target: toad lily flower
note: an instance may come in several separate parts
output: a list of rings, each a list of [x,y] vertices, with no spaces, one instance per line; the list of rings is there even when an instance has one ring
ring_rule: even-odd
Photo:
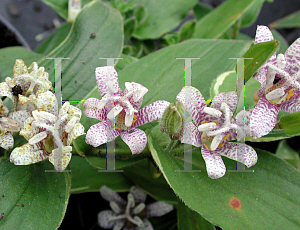
[[[225,142],[228,141],[237,139],[239,140],[245,136],[245,133],[237,123],[235,117],[233,120],[232,116],[237,104],[237,93],[233,91],[231,92],[221,93],[215,96],[210,107],[207,107],[204,99],[199,90],[190,86],[185,86],[177,96],[177,100],[179,100],[190,114],[196,125],[196,127],[193,122],[188,122],[185,126],[180,142],[194,145],[198,147],[202,146],[202,155],[205,161],[208,174],[210,178],[215,179],[222,177],[226,173],[226,168],[221,157],[222,156],[238,161],[244,164],[248,167],[255,165],[257,161],[257,155],[254,149],[242,143],[230,142]],[[240,117],[238,123],[242,123]]]
[[[285,54],[279,54],[276,59],[276,53],[259,69],[254,77],[257,80],[262,84],[256,95],[260,98],[255,98],[258,102],[253,111],[250,121],[250,133],[254,138],[258,138],[268,134],[275,126],[277,121],[277,117],[279,110],[292,113],[293,112],[300,111],[300,102],[297,100],[300,95],[300,73],[299,69],[300,49],[300,39],[298,39],[288,48]],[[256,33],[255,43],[270,41],[274,39],[270,30],[265,26],[259,26]]]
[[[100,190],[101,196],[110,203],[111,210],[107,210],[103,211],[98,214],[98,222],[100,227],[107,229],[120,230],[120,229],[127,230],[154,230],[151,224],[146,218],[161,216],[166,214],[173,210],[173,206],[164,202],[160,201],[153,203],[149,205],[145,205],[146,198],[146,194],[136,186],[131,187],[130,192],[127,197],[127,202],[122,198],[114,191],[103,185]]]
[[[7,77],[4,82],[0,84],[0,96],[6,96],[10,98],[13,102],[14,107],[14,111],[27,110],[31,111],[35,110],[34,102],[36,98],[39,94],[47,91],[52,89],[52,85],[48,78],[48,73],[44,71],[44,67],[38,68],[37,62],[33,62],[28,69],[23,60],[17,59],[13,68],[13,78]],[[27,71],[31,69],[33,70],[30,73]]]
[[[94,147],[97,147],[104,143],[110,142],[120,135],[122,139],[129,147],[133,155],[134,154],[140,154],[146,146],[147,140],[146,134],[141,130],[134,127],[159,119],[170,102],[162,101],[157,101],[139,110],[142,103],[142,100],[148,89],[137,83],[131,82],[126,82],[124,93],[119,87],[117,73],[114,68],[110,66],[105,67],[98,67],[95,72],[98,89],[103,99],[89,98],[84,104],[84,112],[86,116],[100,120],[101,122],[91,126],[86,135],[86,142]]]
[[[71,144],[77,137],[84,134],[84,127],[79,122],[81,116],[81,112],[78,108],[71,106],[69,102],[65,102],[58,113],[57,108],[58,108],[55,95],[49,91],[40,94],[37,99],[37,110],[32,112],[33,117],[27,119],[24,126],[19,133],[29,142],[22,146],[14,149],[10,156],[10,161],[16,165],[26,165],[35,163],[43,160],[49,157],[49,161],[54,165],[57,171],[63,171],[67,166],[71,158],[71,153],[72,149]],[[61,156],[61,162],[56,158]]]
[[[3,104],[2,100],[0,98],[0,146],[5,149],[7,150],[13,147],[14,140],[13,139],[12,133],[17,132],[20,130],[19,124],[15,120],[8,117],[6,117],[9,111],[7,107]]]

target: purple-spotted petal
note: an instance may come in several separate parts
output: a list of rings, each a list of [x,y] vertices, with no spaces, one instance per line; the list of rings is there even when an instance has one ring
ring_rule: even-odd
[[[69,134],[68,135],[66,143],[67,146],[70,146],[75,139],[80,136],[84,134],[85,134],[84,131],[84,126],[82,124],[78,123],[76,123]]]
[[[237,95],[236,91],[229,91],[231,92],[226,92],[220,93],[215,96],[212,101],[211,108],[214,108],[220,110],[221,104],[224,102],[228,105],[231,111],[234,112],[236,108],[237,102]]]
[[[292,113],[300,111],[300,101],[296,100],[289,100],[284,103],[283,103],[279,106],[279,110],[287,112]]]
[[[133,195],[135,202],[136,205],[134,206],[137,206],[137,204],[143,203],[147,200],[146,199],[147,194],[139,188],[137,186],[133,186],[132,188],[131,186],[130,193]]]
[[[96,98],[90,98],[85,101],[83,107],[84,105],[84,113],[87,117],[94,118],[95,118],[101,121],[106,120],[107,111],[107,107],[105,106],[101,109],[99,109],[100,104],[100,100]]]
[[[87,132],[86,137],[86,143],[92,145],[93,147],[97,147],[101,145],[102,144],[109,142],[113,140],[118,136],[119,136],[122,131],[117,129],[114,129],[113,126],[111,126],[111,121],[104,121],[91,126],[90,128]],[[113,128],[108,129],[108,122],[110,123],[110,127],[112,127]]]
[[[146,206],[145,210],[146,216],[146,218],[155,217],[163,216],[164,215],[170,212],[175,208],[172,207],[174,206],[162,201],[158,201],[158,202],[153,203]]]
[[[276,60],[276,54],[274,53],[258,70],[254,78],[261,83],[261,86],[259,90],[258,91],[258,95],[259,97],[263,97],[267,80],[268,68],[267,64],[270,63],[274,65],[276,65],[277,61]],[[255,44],[263,42],[266,42],[274,40],[274,38],[271,32],[267,26],[258,26],[257,28],[255,40]]]
[[[27,165],[31,164],[36,163],[45,159],[49,156],[49,153],[44,150],[41,150],[40,146],[37,144],[31,145],[27,143],[20,147],[15,148],[12,152],[10,156],[10,162],[14,163],[16,165]]]
[[[106,95],[108,92],[109,89],[112,94],[114,91],[115,95],[123,95],[123,91],[120,89],[118,81],[118,76],[116,70],[111,66],[106,66],[102,67],[97,67],[95,71],[97,85],[98,87],[98,89],[102,97],[106,96]]]
[[[13,141],[13,136],[11,134],[7,134],[5,135],[1,135],[0,138],[0,147],[1,147],[7,150],[13,147],[14,139]]]
[[[255,150],[251,147],[247,145],[241,143],[225,142],[223,147],[219,148],[218,150],[219,154],[226,157],[240,162],[246,165],[248,168],[256,164],[257,162],[257,155]]]
[[[140,84],[139,83],[132,82],[127,84],[130,84],[130,89],[132,90],[136,90],[136,93],[135,93],[129,97],[128,98],[129,102],[130,102],[134,109],[138,110],[142,104],[143,97],[148,91],[148,89]],[[126,94],[130,91],[126,88],[124,91],[124,94]]]
[[[138,111],[137,115],[136,113],[137,119],[133,125],[132,127],[137,127],[147,123],[151,122],[160,118],[161,118],[167,106],[169,106],[170,103],[166,101],[156,101]]]
[[[206,116],[206,114],[202,112],[206,104],[205,100],[199,90],[191,86],[185,86],[185,88],[184,86],[178,95],[177,95],[176,99],[180,101],[184,106],[186,111],[188,111],[192,117],[197,126],[201,125],[201,123],[204,119],[202,118]]]
[[[222,159],[219,153],[218,154],[218,150],[213,151],[209,150],[204,146],[203,146],[201,151],[202,153],[202,155],[206,163],[206,167],[207,171],[209,177],[213,179],[217,179],[224,176],[226,171],[226,168]]]
[[[100,189],[100,194],[102,197],[104,199],[109,202],[115,202],[120,205],[122,206],[126,205],[126,202],[118,193],[111,189],[105,186],[102,186]]]
[[[48,91],[47,91],[43,93],[38,94],[37,101],[36,103],[38,112],[39,111],[43,111],[48,112],[54,115],[57,115],[58,113],[58,109],[57,100],[55,96],[52,92]]]
[[[49,155],[49,160],[54,166],[56,170],[60,172],[65,170],[67,166],[68,166],[71,159],[72,154],[70,152],[64,153],[61,154],[61,159],[59,160],[54,158],[58,157],[57,153],[54,153],[56,149],[55,149],[51,152],[53,153]]]
[[[110,217],[114,217],[118,215],[113,212],[114,211],[108,210],[103,210],[105,211],[101,211],[98,215],[98,223],[101,228],[108,229],[112,229],[116,224],[121,225],[122,225],[120,229],[125,225],[126,220],[125,218],[123,219],[111,221],[109,219]]]
[[[202,145],[201,138],[201,133],[195,125],[191,122],[190,122],[185,125],[184,126],[182,133],[181,140],[182,143],[184,143],[196,146],[196,147],[200,147]]]
[[[120,135],[122,139],[129,147],[133,155],[134,154],[138,154],[142,152],[146,146],[147,142],[147,138],[145,132],[139,129],[135,128],[131,128],[130,130],[122,131]]]
[[[267,26],[257,26],[256,34],[255,39],[255,44],[263,42],[271,41],[275,39],[274,38],[271,32]]]
[[[31,116],[30,112],[23,110],[19,111],[10,113],[8,117],[11,119],[12,119],[18,122],[20,128],[23,128],[24,125],[26,120],[30,117],[31,117]]]
[[[279,106],[270,103],[264,96],[263,98],[261,98],[256,106],[253,110],[250,121],[250,133],[254,138],[255,139],[266,135],[275,127],[279,110]]]
[[[297,73],[299,71],[300,53],[300,40],[299,38],[286,50],[285,55],[286,60],[287,64],[285,69],[288,73],[292,75]]]

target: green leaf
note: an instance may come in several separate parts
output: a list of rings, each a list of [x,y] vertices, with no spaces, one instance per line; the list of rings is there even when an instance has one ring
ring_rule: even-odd
[[[299,135],[300,133],[300,127],[299,129],[300,121],[300,111],[298,112],[292,113],[287,115],[280,118],[280,125],[287,134],[292,135]]]
[[[192,37],[195,30],[196,21],[194,20],[190,20],[185,23],[180,27],[179,36],[179,40],[181,41],[189,39]]]
[[[251,25],[257,18],[259,14],[263,4],[266,1],[264,0],[256,0],[252,5],[244,14],[241,19],[241,28],[247,27]]]
[[[123,43],[123,28],[121,15],[117,10],[99,1],[94,1],[84,7],[78,15],[69,35],[58,47],[48,54],[49,57],[69,57],[69,60],[62,60],[62,100],[77,100],[79,101],[93,89],[95,85],[95,77],[94,72],[96,67],[101,66],[106,66],[106,60],[99,60],[98,57],[120,57]],[[49,79],[53,82],[54,70],[54,60],[44,58],[39,62],[39,66],[44,66],[49,75]],[[94,38],[90,37],[92,33],[96,34]]]
[[[7,229],[57,229],[62,221],[63,218],[66,211],[71,183],[69,173],[45,172],[45,170],[54,170],[53,165],[48,160],[36,164],[25,166],[17,166],[4,159],[0,159],[0,168],[1,184],[0,188],[1,192],[0,209],[4,216],[0,223],[0,229]]]
[[[189,208],[199,213],[213,224],[225,229],[261,229],[261,225],[265,229],[271,229],[275,226],[279,229],[299,229],[300,225],[300,212],[299,208],[300,202],[300,173],[287,163],[272,154],[262,150],[256,149],[258,156],[258,163],[250,169],[255,172],[226,172],[224,177],[217,179],[210,179],[207,174],[205,163],[201,155],[200,148],[193,148],[193,160],[192,164],[193,170],[201,170],[201,172],[175,172],[183,169],[184,164],[182,151],[174,156],[164,151],[157,143],[157,139],[150,134],[148,136],[148,146],[155,161],[169,184],[175,192]],[[236,167],[236,162],[223,157],[226,168],[233,171]]]
[[[128,0],[128,3],[137,4],[141,6],[145,7],[148,14],[145,20],[139,27],[134,36],[138,39],[142,40],[147,39],[155,39],[160,37],[164,34],[172,30],[177,26],[178,26],[183,19],[188,13],[191,8],[197,3],[197,0],[150,0],[152,1],[144,0]]]
[[[138,59],[134,57],[124,54],[121,54],[121,58],[122,58],[124,59],[119,60],[116,65],[115,68],[117,72],[121,70],[127,66],[137,61],[138,61]]]
[[[141,6],[138,5],[134,10],[134,14],[139,24],[143,24],[146,19],[148,15],[147,11],[145,7]]]
[[[279,144],[275,153],[275,155],[276,155],[281,158],[285,160],[299,170],[300,170],[300,160],[299,153],[290,147],[286,140],[281,140]]]
[[[277,28],[275,29],[283,28],[296,28],[300,27],[300,11],[297,11],[285,17],[274,22],[269,25],[270,28]]]
[[[259,68],[262,65],[266,62],[279,47],[279,42],[274,40],[268,42],[258,43],[252,46],[243,56],[243,58],[253,58],[251,59],[245,59],[244,62],[245,69],[244,72],[244,78],[246,83],[255,73]]]
[[[130,179],[133,183],[137,185],[141,188],[156,200],[164,201],[175,205],[177,204],[177,198],[176,196],[170,187],[167,183],[163,176],[160,177],[155,179],[150,175],[147,159],[144,159],[144,160],[136,164],[134,164],[128,167],[124,168],[124,175]]]
[[[300,160],[300,158],[298,152],[291,148],[287,142],[286,140],[281,140],[279,144],[275,153],[275,155],[276,155],[281,158],[284,159],[296,160]]]
[[[182,202],[178,202],[177,210],[178,226],[178,230],[187,230],[185,229],[194,230],[215,230],[215,228],[211,223],[206,220],[198,213],[192,210],[188,207]]]
[[[66,38],[70,31],[72,26],[72,23],[64,23],[64,24],[54,31],[54,33],[50,36],[41,44],[35,49],[35,52],[38,53],[46,55],[55,48],[62,42],[63,42],[65,38]]]
[[[77,156],[73,156],[69,165],[71,170],[72,176],[72,184],[70,192],[74,194],[74,193],[93,192],[98,192],[101,187],[105,185],[110,188],[116,191],[120,192],[129,191],[130,187],[133,185],[130,180],[126,177],[120,172],[105,172],[105,176],[95,168],[88,163],[85,158]]]
[[[178,43],[179,37],[179,36],[178,32],[173,32],[175,33],[170,33],[166,34],[162,37],[163,41],[163,45],[169,46]]]
[[[1,82],[5,81],[6,76],[7,77],[12,77],[13,73],[13,68],[16,59],[23,59],[26,65],[30,66],[32,62],[37,62],[40,58],[44,57],[40,54],[34,53],[22,47],[9,47],[7,48],[0,49],[0,64],[1,62],[0,68],[0,72]]]
[[[239,40],[249,40],[249,41],[254,39],[249,36],[245,34],[241,33],[240,33],[238,34],[236,39]]]
[[[222,4],[210,13],[205,16],[196,23],[195,32],[193,37],[198,38],[218,38],[232,26],[237,20],[241,18],[244,13],[258,0],[245,0],[241,1],[231,0],[227,0]]]
[[[131,36],[136,31],[138,26],[138,22],[136,18],[137,17],[131,17],[127,19],[126,19],[124,23],[124,34],[127,36]]]
[[[271,29],[271,31],[274,37],[274,39],[280,42],[280,46],[278,52],[277,52],[278,54],[282,53],[284,54],[286,50],[287,50],[289,46],[288,43],[282,35],[274,29]]]
[[[199,20],[212,11],[213,9],[212,7],[204,3],[199,2],[199,3],[195,5],[193,9],[194,15],[197,21],[198,20]]]

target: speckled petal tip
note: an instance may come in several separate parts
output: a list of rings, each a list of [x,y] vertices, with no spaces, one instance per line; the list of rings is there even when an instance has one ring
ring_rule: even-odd
[[[40,149],[37,144],[33,145],[31,145],[27,143],[20,147],[15,148],[12,152],[10,156],[10,162],[14,163],[16,165],[27,165],[31,164],[36,163],[45,159],[49,156],[49,153],[44,150],[40,150]]]
[[[99,92],[103,98],[108,92],[108,89],[113,87],[116,93],[115,95],[123,95],[123,91],[119,88],[118,77],[116,70],[111,66],[106,66],[102,67],[97,67],[95,71],[96,80]]]
[[[256,164],[257,162],[257,154],[255,150],[251,147],[245,144],[241,143],[226,142],[225,144],[224,142],[224,146],[219,149],[218,150],[219,154],[228,158],[234,160],[238,161],[246,165],[248,168]]]
[[[263,97],[263,98],[259,100],[258,104],[256,106],[253,110],[250,121],[250,132],[251,136],[255,139],[266,135],[272,131],[272,130],[275,126],[277,121],[277,117],[279,110],[278,106],[276,105],[271,104],[267,99]]]
[[[147,142],[147,137],[144,131],[141,130],[136,128],[132,128],[132,129],[121,132],[120,137],[121,135],[122,140],[128,145],[133,155],[134,154],[138,154],[142,152],[146,146]]]
[[[113,140],[118,136],[119,136],[122,131],[121,131],[117,129],[113,129],[113,128],[108,130],[108,127],[107,122],[108,122],[112,123],[109,121],[104,121],[91,126],[90,128],[87,132],[86,137],[86,143],[92,145],[93,147],[97,147],[101,145],[102,144],[109,142]]]
[[[101,109],[99,109],[100,104],[100,100],[96,98],[90,98],[86,100],[83,105],[84,107],[84,114],[88,117],[97,119],[101,121],[106,120],[107,109],[105,106]]]
[[[292,75],[297,73],[299,70],[300,52],[300,38],[299,38],[286,50],[285,55],[286,60],[287,64],[285,69],[288,73]]]
[[[206,164],[206,169],[209,177],[213,179],[217,179],[222,177],[225,175],[226,169],[226,168],[222,159],[220,155],[217,150],[213,151],[209,150],[204,146],[203,145],[201,152]]]
[[[280,105],[279,110],[287,112],[292,113],[300,111],[300,101],[298,100],[290,100],[285,102]]]

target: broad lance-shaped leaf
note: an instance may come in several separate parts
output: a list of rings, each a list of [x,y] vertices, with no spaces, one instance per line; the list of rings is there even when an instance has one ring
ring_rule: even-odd
[[[240,19],[243,14],[258,0],[244,0],[240,1],[232,0],[227,0],[213,11],[202,18],[196,23],[195,32],[193,36],[195,38],[218,38],[225,32],[239,19]]]
[[[184,202],[179,201],[178,204],[177,208],[178,228],[180,230],[187,230],[185,229],[194,230],[215,230],[215,229],[214,225],[213,225],[202,217],[200,214],[195,211],[192,210],[183,203]]]
[[[100,1],[93,1],[84,7],[78,15],[69,35],[55,50],[48,54],[48,57],[67,57],[71,59],[67,60],[62,60],[62,100],[75,100],[79,101],[95,87],[95,79],[94,75],[96,67],[108,65],[107,64],[106,60],[99,60],[99,57],[120,57],[123,43],[123,28],[121,15],[117,10]],[[54,60],[50,59],[41,59],[38,66],[44,66],[48,72],[51,80],[53,81],[54,71]],[[93,32],[94,36],[90,36]]]
[[[245,59],[244,62],[244,67],[245,65],[244,72],[244,78],[246,83],[254,74],[259,68],[262,65],[266,62],[279,47],[279,42],[275,40],[271,40],[273,41],[258,43],[252,46],[243,56],[243,58],[252,58],[250,59]]]
[[[192,164],[193,170],[201,170],[201,172],[176,172],[176,170],[182,170],[184,166],[183,155],[183,150],[177,149],[176,156],[173,156],[162,149],[157,143],[158,140],[150,134],[148,136],[148,146],[151,151],[153,157],[167,181],[174,191],[187,206],[199,213],[213,224],[224,229],[262,229],[273,229],[275,225],[277,229],[287,229],[296,230],[300,228],[300,199],[299,195],[300,191],[300,173],[286,162],[280,159],[272,154],[262,150],[256,149],[258,156],[258,161],[256,165],[250,168],[255,172],[226,172],[225,176],[219,179],[213,180],[208,177],[205,167],[205,163],[203,159],[199,148],[193,148],[193,159]],[[223,160],[228,170],[235,170],[236,166],[236,162],[223,157]]]
[[[270,26],[270,28],[296,28],[300,27],[300,11],[297,11],[293,13],[272,23],[268,26]]]
[[[53,165],[47,161],[32,165],[24,166],[16,166],[5,159],[0,159],[0,175],[1,179],[0,186],[1,195],[0,206],[1,213],[3,213],[3,217],[0,221],[0,229],[41,229],[54,230],[58,228],[61,223],[66,211],[71,184],[69,173],[44,172],[47,170],[54,170]]]
[[[65,38],[66,38],[70,31],[72,26],[72,23],[65,23],[60,26],[60,27],[56,29],[54,33],[46,39],[35,49],[35,52],[40,53],[46,55],[55,48],[62,42],[63,42]]]

